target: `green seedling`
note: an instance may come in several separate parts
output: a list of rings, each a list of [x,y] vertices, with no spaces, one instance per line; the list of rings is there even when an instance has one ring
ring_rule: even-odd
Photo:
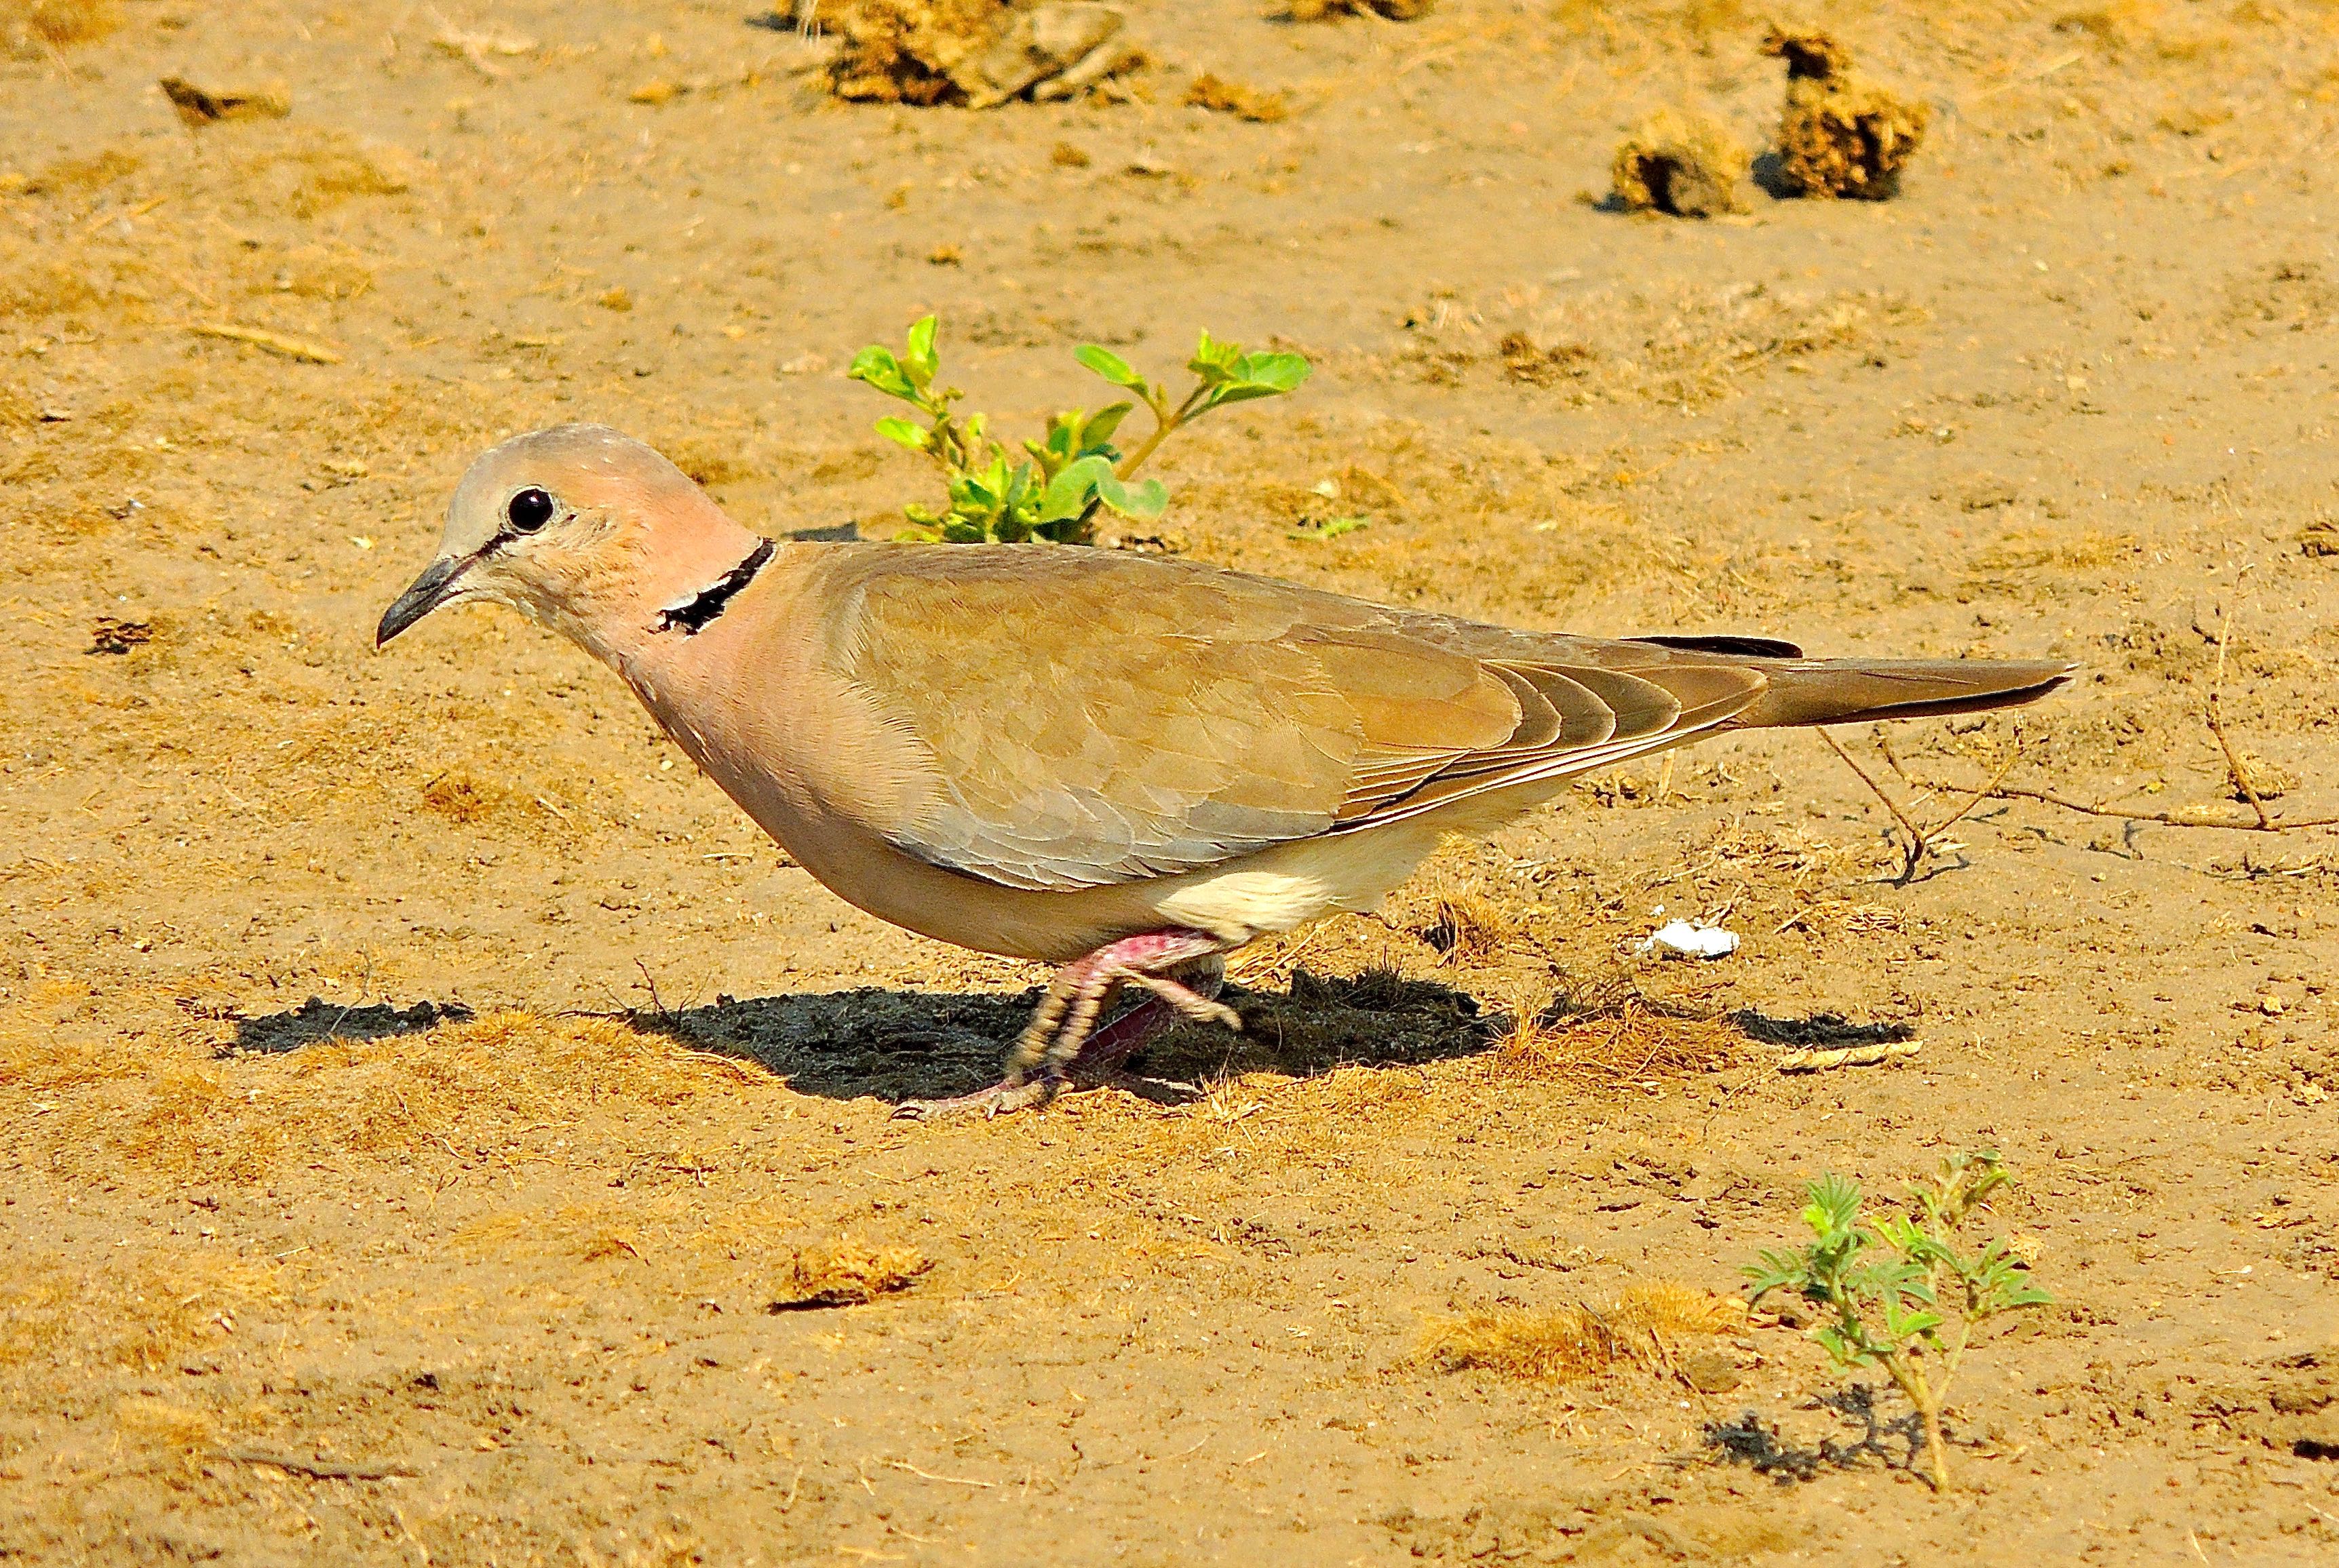
[[[1810,1185],[1801,1218],[1813,1234],[1812,1243],[1797,1252],[1767,1251],[1744,1271],[1755,1284],[1751,1301],[1775,1290],[1792,1290],[1824,1311],[1811,1336],[1844,1367],[1873,1365],[1883,1369],[1918,1413],[1924,1431],[1931,1484],[1943,1493],[1949,1484],[1940,1418],[1950,1387],[1976,1328],[2002,1313],[2048,1304],[2052,1297],[2034,1286],[2004,1239],[1993,1238],[1971,1254],[1959,1249],[1957,1235],[1993,1191],[2010,1178],[1995,1152],[1949,1157],[1931,1180],[1910,1188],[1910,1210],[1887,1218],[1862,1218],[1859,1186],[1832,1173]]]
[[[1203,333],[1189,368],[1197,381],[1184,398],[1173,403],[1168,391],[1101,347],[1083,344],[1074,351],[1078,362],[1133,396],[1094,411],[1073,408],[1052,416],[1042,438],[1021,442],[1021,458],[989,434],[986,416],[957,411],[963,390],[940,383],[936,317],[927,316],[911,326],[902,351],[873,344],[858,353],[846,374],[915,409],[922,420],[891,416],[876,422],[880,435],[934,460],[946,483],[947,505],[940,510],[911,504],[904,539],[961,543],[1049,541],[1086,544],[1099,507],[1139,520],[1159,517],[1168,504],[1168,490],[1155,478],[1131,482],[1135,472],[1173,432],[1217,408],[1292,391],[1311,370],[1299,354],[1248,352]],[[1150,413],[1154,427],[1141,443],[1125,457],[1111,441],[1139,402]]]

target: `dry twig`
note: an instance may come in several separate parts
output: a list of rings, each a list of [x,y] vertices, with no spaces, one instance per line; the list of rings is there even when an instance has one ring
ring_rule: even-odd
[[[245,343],[297,361],[336,366],[342,362],[342,356],[331,349],[301,339],[264,330],[230,323],[191,322],[187,330],[197,335]]]
[[[2221,607],[2216,643],[2216,655],[2205,715],[2206,725],[2223,757],[2238,797],[2251,808],[2253,820],[2219,819],[2203,814],[2203,807],[2174,813],[2128,810],[2100,803],[2090,805],[2048,791],[2003,784],[2008,766],[2002,766],[1975,798],[2029,799],[2084,814],[2181,828],[2204,828],[2276,833],[2300,829],[2339,825],[2339,815],[2318,818],[2285,818],[2274,816],[2266,808],[2221,720],[2221,698],[2231,620],[2230,612]],[[1914,786],[1946,789],[1951,786],[1903,775]]]
[[[1995,784],[1982,792],[1989,798],[2033,800],[2085,814],[2182,828],[2202,828],[2278,833],[2296,829],[2339,825],[2339,816],[2299,819],[2269,817],[2264,822],[2243,820],[2210,820],[2196,814],[2132,811],[2101,804],[2088,804],[2048,791]]]
[[[2232,780],[2243,799],[2253,808],[2260,831],[2273,831],[2272,821],[2245,769],[2227,737],[2220,719],[2220,701],[2226,662],[2231,616],[2229,608],[2220,606],[2215,669],[2206,702],[2206,714],[2207,725],[2225,756]],[[2240,586],[2237,573],[2236,592]]]
[[[252,1450],[221,1450],[216,1457],[233,1463],[272,1467],[284,1472],[321,1479],[374,1480],[413,1477],[419,1474],[414,1468],[392,1464],[371,1465],[334,1463]]]
[[[1987,785],[1971,794],[1961,807],[1931,829],[1920,827],[1908,811],[1884,789],[1880,782],[1840,745],[1825,726],[1817,731],[1821,739],[1880,800],[1910,838],[1903,870],[1897,881],[1903,883],[1911,880],[1927,854],[1937,853],[1944,834],[1976,808],[1999,784],[2020,754],[2021,737],[2018,725],[2007,755]],[[1887,743],[1883,753],[1896,773],[1913,785],[1920,784],[1904,772]],[[1942,786],[1923,785],[1929,789]]]

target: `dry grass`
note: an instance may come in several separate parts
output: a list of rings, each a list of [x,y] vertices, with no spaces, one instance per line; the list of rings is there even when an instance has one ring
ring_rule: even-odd
[[[1655,291],[1601,290],[1545,301],[1537,290],[1517,291],[1516,301],[1441,301],[1414,309],[1406,321],[1412,331],[1398,358],[1414,365],[1420,379],[1437,384],[1462,383],[1475,366],[1491,363],[1505,379],[1555,389],[1563,400],[1575,406],[1645,401],[1705,407],[1742,390],[1752,374],[1832,350],[1866,348],[1923,317],[1903,299],[1882,291],[1810,293],[1742,282]]]
[[[440,774],[428,782],[419,793],[423,807],[461,826],[504,815],[528,816],[542,809],[528,795],[496,780],[480,778],[468,772],[457,771]]]
[[[31,53],[42,47],[59,48],[93,42],[119,28],[122,19],[119,0],[12,0],[8,9],[15,14],[0,24],[0,37],[5,37],[15,54]]]
[[[1208,73],[1198,75],[1189,85],[1183,101],[1189,105],[1231,115],[1254,123],[1277,123],[1290,117],[1290,105],[1284,93],[1264,91]]]
[[[1606,1092],[1628,1087],[1660,1090],[1667,1080],[1715,1072],[1748,1058],[1754,1044],[1738,1027],[1723,1019],[1686,1016],[1633,995],[1586,1011],[1562,1011],[1557,1005],[1522,1023],[1487,1057],[1487,1070],[1496,1077],[1570,1082]]]
[[[71,1366],[108,1366],[151,1371],[167,1366],[191,1345],[232,1336],[237,1313],[251,1306],[280,1304],[285,1297],[281,1266],[235,1255],[204,1251],[153,1252],[100,1267],[81,1267],[63,1257],[21,1259],[16,1277],[33,1282],[0,1288],[0,1367],[42,1359]]]
[[[737,433],[726,431],[721,437],[686,432],[660,447],[676,465],[700,486],[713,488],[755,477],[757,469],[742,456]]]
[[[1744,1301],[1666,1281],[1632,1286],[1605,1311],[1584,1306],[1545,1311],[1502,1307],[1436,1321],[1425,1332],[1420,1356],[1443,1372],[1484,1369],[1517,1378],[1548,1381],[1596,1377],[1622,1370],[1654,1370],[1671,1367],[1680,1340],[1731,1332],[1745,1324]]]
[[[0,318],[42,319],[83,311],[101,303],[105,297],[83,272],[35,253],[33,246],[11,243],[0,246]]]
[[[646,1192],[619,1198],[597,1198],[554,1205],[532,1205],[479,1216],[460,1225],[447,1236],[449,1248],[467,1258],[511,1260],[526,1258],[597,1262],[627,1257],[644,1262],[701,1219],[689,1190]],[[679,1156],[669,1153],[657,1163],[671,1169]]]
[[[808,1246],[796,1251],[779,1273],[770,1307],[773,1311],[864,1304],[904,1288],[933,1267],[932,1260],[914,1248],[904,1246],[875,1247],[853,1238]]]
[[[301,146],[281,160],[295,177],[287,200],[291,210],[300,218],[311,218],[352,198],[401,194],[410,190],[415,179],[415,166],[402,154],[386,146],[373,146],[347,136],[332,136]]]
[[[1661,109],[1635,128],[1616,149],[1611,166],[1614,198],[1626,209],[1703,219],[1746,210],[1741,179],[1749,163],[1746,149],[1722,123],[1710,116],[1683,113],[1669,107]]]
[[[1483,893],[1465,889],[1442,893],[1436,901],[1432,922],[1419,933],[1424,940],[1457,963],[1481,964],[1499,955],[1518,934],[1516,922],[1502,908]]]
[[[1686,858],[1642,882],[1643,892],[1667,891],[1670,902],[1728,902],[1733,898],[1760,908],[1775,903],[1785,895],[1799,908],[1810,902],[1806,889],[1871,881],[1897,865],[1900,857],[1884,839],[1844,843],[1788,825],[1747,816],[1715,824],[1691,846]]]
[[[650,1109],[677,1106],[706,1093],[736,1095],[741,1084],[735,1065],[696,1053],[613,1018],[550,1019],[508,1011],[376,1040],[321,1040],[282,1056],[220,1064],[199,1047],[171,1055],[60,1049],[30,1036],[0,1040],[0,1087],[64,1098],[31,1128],[48,1148],[43,1155],[64,1172],[136,1173],[170,1181],[256,1182],[321,1147],[349,1156],[447,1155],[507,1141],[513,1129],[544,1120],[560,1107],[618,1101]]]
[[[2114,0],[2109,4],[2084,7],[2060,15],[2054,24],[2058,31],[2088,36],[2116,62],[2141,56],[2176,63],[2202,62],[2230,52],[2236,43],[2235,26],[2278,26],[2304,30],[2314,24],[2309,17],[2260,0],[2245,0],[2217,16],[2209,7],[2182,6],[2176,12],[2189,25],[2169,26],[2170,8],[2147,0]],[[2212,12],[2208,17],[2195,17],[2196,11]]]
[[[2133,533],[2112,534],[2095,528],[2058,536],[2042,528],[2010,533],[1979,554],[1973,563],[1975,570],[2023,571],[2049,567],[2093,569],[2143,557],[2147,548]]]
[[[152,1397],[127,1397],[117,1403],[114,1411],[115,1425],[127,1438],[190,1455],[216,1445],[219,1424],[211,1412]]]

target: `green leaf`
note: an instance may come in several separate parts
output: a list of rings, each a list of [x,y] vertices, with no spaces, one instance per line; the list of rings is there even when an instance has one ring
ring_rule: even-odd
[[[1811,1337],[1841,1365],[1850,1366],[1860,1358],[1862,1350],[1847,1337],[1842,1331],[1833,1326],[1823,1326],[1814,1330]]]
[[[1081,433],[1080,449],[1084,453],[1100,448],[1108,441],[1134,407],[1131,402],[1116,402],[1099,410],[1088,419]]]
[[[995,514],[999,507],[1002,492],[984,482],[988,477],[967,474],[955,477],[949,487],[954,512],[970,516]]]
[[[1026,502],[1031,498],[1033,488],[1034,467],[1028,462],[1014,467],[1002,493],[1002,512],[1012,516],[1024,510]]]
[[[1079,452],[1081,432],[1085,415],[1084,410],[1076,409],[1057,413],[1050,421],[1043,442],[1034,443],[1028,440],[1023,445],[1037,457],[1068,459]]]
[[[1097,496],[1105,505],[1122,515],[1141,518],[1159,517],[1166,508],[1169,498],[1166,487],[1157,479],[1148,478],[1131,486],[1125,486],[1108,470],[1097,482]]]
[[[1189,363],[1188,369],[1209,386],[1215,387],[1235,378],[1242,354],[1239,345],[1217,341],[1205,329],[1200,334],[1195,356]]]
[[[1255,352],[1243,355],[1236,368],[1238,379],[1247,384],[1260,386],[1278,393],[1294,390],[1311,374],[1312,366],[1302,355],[1285,352]]]
[[[883,346],[870,345],[858,353],[846,372],[849,378],[862,380],[883,393],[908,400],[915,400],[916,391],[893,354]]]
[[[1206,409],[1280,395],[1288,389],[1243,381],[1229,381],[1214,389],[1205,402]]]
[[[896,417],[889,417],[876,420],[875,429],[881,436],[913,451],[926,450],[929,438],[927,429],[913,421]]]
[[[1906,1312],[1897,1303],[1888,1300],[1884,1305],[1884,1321],[1887,1334],[1894,1340],[1906,1340],[1926,1333],[1940,1325],[1944,1320],[1939,1314],[1923,1310]]]
[[[1074,355],[1077,361],[1113,384],[1143,393],[1148,383],[1126,361],[1100,345],[1085,344],[1076,348]]]
[[[1258,352],[1239,354],[1231,345],[1213,345],[1205,338],[1209,356],[1199,356],[1193,365],[1209,389],[1202,409],[1284,394],[1295,390],[1311,372],[1312,366],[1298,354]]]
[[[1111,463],[1100,457],[1086,457],[1072,463],[1058,473],[1047,485],[1040,499],[1038,518],[1042,524],[1076,518],[1085,511],[1100,481],[1112,478]]]
[[[930,384],[938,370],[938,357],[935,347],[938,326],[938,317],[930,314],[916,322],[909,329],[902,368],[907,377],[914,386],[922,389]]]
[[[1816,1234],[1825,1238],[1851,1229],[1857,1218],[1861,1200],[1858,1185],[1832,1172],[1806,1187],[1810,1201],[1801,1217]]]
[[[1808,1277],[1801,1256],[1773,1250],[1764,1250],[1756,1263],[1745,1266],[1742,1271],[1755,1285],[1749,1304],[1775,1289],[1800,1288]]]

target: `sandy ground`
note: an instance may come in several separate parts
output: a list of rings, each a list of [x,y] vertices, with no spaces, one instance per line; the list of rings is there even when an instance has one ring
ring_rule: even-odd
[[[0,76],[0,1561],[462,1563],[879,1562],[2329,1562],[2339,1550],[2338,860],[2330,829],[2251,834],[1986,800],[1905,883],[1880,804],[1809,734],[1732,738],[1584,785],[1488,844],[1454,845],[1376,920],[1347,916],[1241,957],[1245,1036],[1180,1034],[1146,1062],[1186,1096],[1100,1091],[989,1125],[896,1122],[891,1102],[981,1082],[1041,975],[883,929],[829,896],[759,836],[584,656],[496,610],[449,613],[376,656],[374,617],[432,549],[439,508],[471,453],[512,431],[589,417],[661,443],[751,527],[886,528],[928,478],[868,433],[877,399],[838,374],[854,350],[933,309],[971,400],[1016,427],[1094,392],[1069,356],[1085,340],[1166,368],[1201,327],[1314,359],[1300,396],[1230,413],[1167,454],[1170,543],[1196,557],[1529,626],[1784,635],[1823,653],[2064,655],[2084,679],[2024,718],[2007,784],[2140,812],[2246,820],[2204,719],[2222,636],[2227,731],[2291,784],[2275,814],[2327,818],[2339,651],[2334,12],[2323,3],[1860,5],[1833,18],[1869,71],[1933,106],[1929,142],[1891,203],[1752,200],[1748,215],[1701,224],[1600,210],[1616,137],[1664,103],[1710,109],[1758,150],[1774,135],[1781,84],[1752,9],[1449,0],[1421,22],[1270,23],[1252,0],[1130,5],[1155,63],[1136,102],[968,111],[839,106],[745,4],[450,4],[443,21],[509,46],[447,51],[427,6],[129,0],[93,41],[43,44],[15,5]],[[1825,1169],[1891,1191],[1948,1151],[1989,1146],[2018,1172],[1990,1224],[2023,1238],[2056,1301],[1979,1349],[1951,1413],[1960,1489],[1937,1499],[1907,1472],[1907,1408],[1762,1318],[1602,1377],[1534,1380],[1424,1353],[1456,1314],[1608,1306],[1656,1281],[1726,1294]],[[1845,744],[1930,823],[2008,759],[2003,718],[1912,725]],[[1791,1078],[1727,1011],[1910,1025],[1923,1050],[1896,1065]],[[911,1247],[933,1267],[869,1306],[773,1311],[803,1247]],[[155,81],[286,92],[291,115],[184,127]],[[1722,918],[1746,945],[1705,967],[1635,956],[1653,924],[1681,912]],[[1288,100],[1278,123],[1183,106],[1199,71]],[[328,348],[323,364],[190,330],[223,322]]]

